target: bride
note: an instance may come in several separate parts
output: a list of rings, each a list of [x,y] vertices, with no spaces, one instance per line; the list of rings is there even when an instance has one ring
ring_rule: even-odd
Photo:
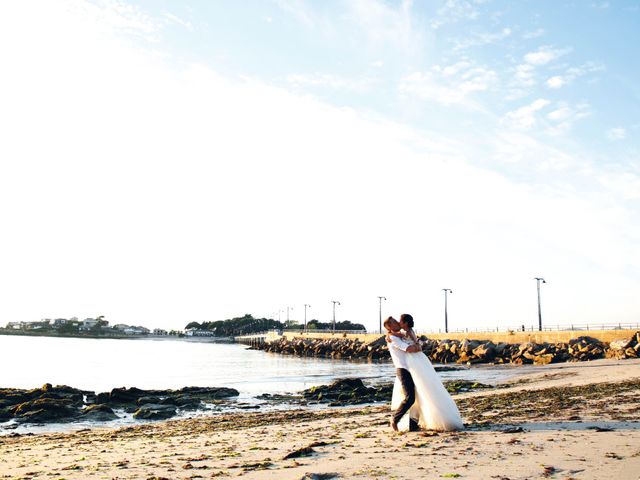
[[[421,352],[406,354],[407,367],[415,385],[415,394],[416,400],[410,409],[398,423],[398,430],[403,431],[409,431],[412,420],[417,421],[420,428],[429,430],[448,431],[463,429],[463,423],[458,409],[454,401],[444,386],[427,356]],[[389,342],[391,335],[396,336],[408,343],[421,345],[413,329],[414,324],[412,316],[408,314],[402,314],[399,322],[390,322],[387,326]],[[396,377],[392,399],[392,409],[396,410],[404,398],[404,394],[400,380]]]

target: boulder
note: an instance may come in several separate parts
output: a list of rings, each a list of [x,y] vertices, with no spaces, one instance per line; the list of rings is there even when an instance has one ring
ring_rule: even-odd
[[[111,408],[106,405],[102,404],[92,405],[85,408],[81,413],[83,419],[93,421],[108,421],[113,420],[118,418],[118,417]]]
[[[175,407],[170,405],[152,404],[145,404],[140,407],[133,415],[134,418],[139,419],[154,420],[158,420],[170,418],[176,415],[176,411]]]
[[[79,410],[75,407],[71,401],[58,399],[44,398],[25,402],[13,407],[12,412],[16,419],[23,422],[39,423],[52,422],[56,422],[70,419],[79,415]]]

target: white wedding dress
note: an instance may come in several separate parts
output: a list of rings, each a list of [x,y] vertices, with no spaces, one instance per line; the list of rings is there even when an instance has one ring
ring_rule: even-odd
[[[410,418],[414,419],[422,429],[442,431],[451,431],[463,429],[463,423],[458,409],[453,399],[444,386],[438,375],[427,356],[422,352],[406,354],[408,368],[415,385],[416,401],[408,412],[403,416],[398,425],[399,431],[409,431],[410,423]],[[393,391],[391,407],[393,411],[398,408],[404,397],[404,392],[397,376],[396,378]]]

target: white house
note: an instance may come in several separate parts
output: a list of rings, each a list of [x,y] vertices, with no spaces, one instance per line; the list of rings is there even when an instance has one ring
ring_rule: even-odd
[[[80,330],[89,330],[95,326],[98,322],[98,320],[93,318],[87,318],[82,321],[80,326]]]
[[[168,333],[166,330],[158,328],[155,328],[153,331],[153,335],[159,336],[168,335]]]

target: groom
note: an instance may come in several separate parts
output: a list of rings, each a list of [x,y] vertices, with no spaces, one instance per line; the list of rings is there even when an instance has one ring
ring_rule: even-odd
[[[416,353],[421,351],[421,346],[410,344],[398,337],[391,335],[387,335],[388,348],[394,365],[396,368],[396,374],[402,386],[405,396],[399,407],[394,412],[390,423],[392,428],[396,431],[398,430],[398,423],[415,402],[415,385],[407,366],[406,357],[407,353]],[[400,324],[392,317],[388,317],[383,324],[388,331],[397,332],[401,330]]]

